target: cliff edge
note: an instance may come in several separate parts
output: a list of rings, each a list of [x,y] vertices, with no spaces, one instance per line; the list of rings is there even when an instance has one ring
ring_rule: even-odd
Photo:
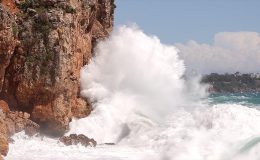
[[[93,54],[93,49],[98,40],[103,39],[109,35],[113,28],[114,0],[0,0],[0,100],[7,103],[11,111],[20,111],[29,113],[33,121],[40,125],[41,131],[53,136],[60,136],[68,129],[68,125],[72,117],[83,117],[87,115],[91,112],[91,107],[85,99],[81,98],[80,93],[80,71],[81,67],[88,63]]]

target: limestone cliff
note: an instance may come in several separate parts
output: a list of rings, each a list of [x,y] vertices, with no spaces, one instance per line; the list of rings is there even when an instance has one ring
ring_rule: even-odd
[[[31,114],[31,119],[40,125],[42,131],[52,135],[60,136],[68,129],[68,124],[72,117],[82,117],[88,115],[91,110],[91,106],[80,95],[80,87],[79,83],[81,67],[87,64],[93,53],[93,49],[97,41],[106,37],[112,30],[113,24],[114,4],[114,0],[0,0],[0,95],[0,99],[8,103],[10,110],[27,112]]]

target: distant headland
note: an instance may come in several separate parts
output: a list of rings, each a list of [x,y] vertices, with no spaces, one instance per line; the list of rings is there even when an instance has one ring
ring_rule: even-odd
[[[209,90],[210,93],[230,93],[249,92],[260,92],[260,73],[250,73],[244,74],[246,73],[235,72],[237,73],[229,74],[230,73],[223,74],[213,73],[203,76],[202,80],[201,81],[202,83],[206,83],[210,85]]]

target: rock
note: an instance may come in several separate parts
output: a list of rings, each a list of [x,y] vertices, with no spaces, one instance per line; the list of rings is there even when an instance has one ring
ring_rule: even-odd
[[[50,135],[57,136],[63,135],[68,129],[68,125],[73,116],[79,118],[87,116],[92,110],[91,105],[84,99],[80,95],[80,69],[88,63],[93,54],[93,49],[98,41],[107,37],[112,30],[113,26],[114,8],[114,0],[82,0],[78,1],[74,0],[67,1],[63,0],[37,0],[33,1],[13,0],[0,0],[0,103],[0,153],[4,155],[8,152],[8,138],[15,133],[25,130],[25,133],[31,136],[38,132],[39,130]],[[71,135],[71,136],[60,139],[68,144],[81,144],[85,146],[96,146],[96,140],[90,139],[83,135]]]
[[[0,157],[2,153],[2,155],[6,155],[8,151],[8,135],[6,125],[4,121],[4,117],[3,114],[0,114]]]
[[[25,129],[25,134],[29,136],[32,136],[38,133],[39,131],[39,125],[29,120],[28,120],[25,126],[24,131]]]
[[[3,6],[4,5],[6,8],[7,10],[8,8],[8,11],[12,14],[19,12],[19,11],[16,5],[14,0],[1,0],[0,4],[1,2]]]
[[[4,80],[4,78],[7,66],[9,65],[11,57],[12,57],[16,44],[15,35],[16,23],[15,25],[14,17],[8,12],[7,8],[0,4],[0,92],[1,92]]]
[[[89,146],[94,147],[98,144],[97,143],[94,139],[91,138],[91,139],[86,136],[82,134],[76,135],[77,134],[72,134],[68,136],[64,136],[59,139],[59,141],[68,146],[69,145],[75,145],[80,144],[86,147]]]
[[[0,27],[0,52],[5,53],[0,59],[0,98],[8,103],[11,110],[29,112],[32,120],[39,124],[42,132],[55,136],[62,136],[68,129],[68,125],[73,116],[78,118],[87,116],[92,110],[91,105],[84,99],[80,95],[80,69],[87,63],[93,54],[93,49],[98,41],[107,37],[112,30],[113,26],[114,0],[88,0],[76,1],[43,0],[39,1],[26,1],[26,5],[22,2],[16,1],[20,12],[14,16],[8,11],[6,6],[2,6],[0,13],[4,17],[1,24],[8,27]],[[15,130],[23,128],[23,125],[17,124]],[[16,17],[15,22],[13,17]]]
[[[6,114],[5,120],[8,130],[9,137],[10,136],[14,135],[13,134],[24,130],[27,135],[32,136],[39,132],[39,125],[32,121],[27,118],[31,117],[27,114],[29,113],[21,112],[17,112],[17,111],[15,112],[10,112]]]
[[[0,110],[1,108],[3,112],[6,113],[10,111],[9,108],[8,104],[4,101],[2,100],[0,100]]]
[[[14,143],[14,139],[13,139],[9,137],[8,140],[9,143]]]
[[[23,130],[25,130],[25,133],[30,136],[32,136],[39,132],[39,125],[28,119],[30,116],[29,114],[24,112],[20,112],[16,111],[16,112],[11,111],[4,113],[0,109],[0,155],[6,155],[8,151],[8,143],[13,143],[13,139],[10,138],[12,135]]]
[[[103,143],[106,145],[115,145],[115,143]]]
[[[30,15],[32,16],[37,14],[37,11],[34,9],[28,8],[27,11],[29,14]]]

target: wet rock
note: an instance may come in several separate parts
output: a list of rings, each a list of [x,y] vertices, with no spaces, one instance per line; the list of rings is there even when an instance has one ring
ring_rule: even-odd
[[[86,136],[82,134],[76,135],[77,134],[72,134],[68,136],[64,136],[59,139],[59,141],[66,145],[75,145],[80,144],[86,147],[89,146],[94,147],[98,144],[97,143],[94,139],[90,138],[89,138]]]
[[[106,145],[115,145],[115,143],[103,143]]]
[[[13,139],[9,137],[8,140],[9,143],[14,143],[14,139]]]

